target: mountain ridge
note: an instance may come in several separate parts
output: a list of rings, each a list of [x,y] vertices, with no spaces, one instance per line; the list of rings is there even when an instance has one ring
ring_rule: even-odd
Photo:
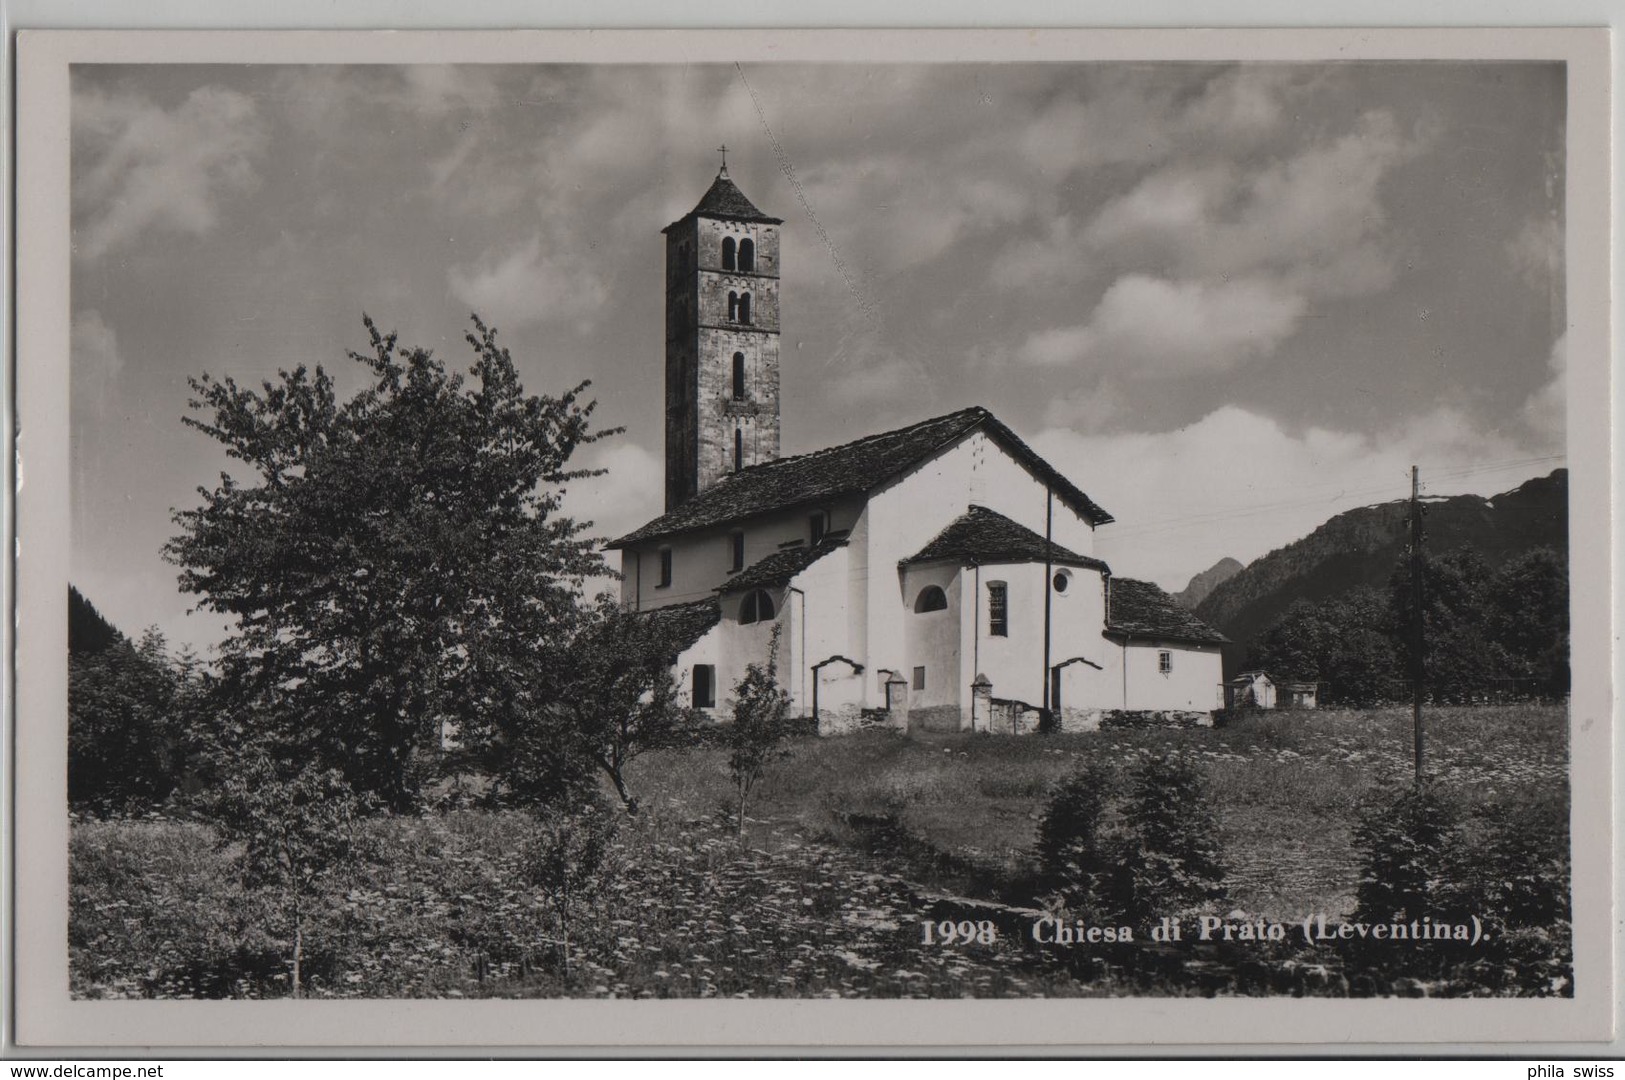
[[[1355,508],[1335,515],[1302,538],[1266,554],[1212,589],[1195,608],[1197,615],[1230,637],[1234,644],[1226,649],[1227,671],[1240,661],[1249,644],[1300,599],[1318,603],[1364,585],[1385,590],[1395,562],[1408,544],[1408,499]],[[1539,546],[1567,547],[1567,469],[1559,469],[1547,476],[1534,478],[1509,491],[1490,496],[1462,495],[1424,499],[1424,522],[1427,549],[1439,554],[1465,547],[1475,547],[1492,569],[1523,552]]]
[[[1244,565],[1234,558],[1226,556],[1207,569],[1192,576],[1186,587],[1173,595],[1176,602],[1189,609],[1194,611],[1203,600],[1219,585],[1244,569]]]

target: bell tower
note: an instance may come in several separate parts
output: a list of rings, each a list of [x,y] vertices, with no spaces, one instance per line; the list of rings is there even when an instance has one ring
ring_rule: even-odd
[[[666,240],[666,510],[671,509],[735,471],[778,458],[780,445],[780,339],[779,300],[781,219],[765,215],[751,203],[729,177],[724,160],[716,179],[695,208],[663,230]]]

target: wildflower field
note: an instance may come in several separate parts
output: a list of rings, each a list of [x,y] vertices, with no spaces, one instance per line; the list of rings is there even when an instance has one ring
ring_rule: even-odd
[[[969,943],[925,943],[925,925],[1036,906],[1036,827],[1056,783],[1087,764],[1125,771],[1144,758],[1172,751],[1200,765],[1218,824],[1229,893],[1213,913],[1237,919],[1295,921],[1312,912],[1340,918],[1354,910],[1361,872],[1355,834],[1363,812],[1406,791],[1412,776],[1408,711],[1261,714],[1218,729],[1142,730],[1031,737],[858,735],[795,741],[764,778],[738,836],[722,811],[731,792],[723,749],[704,746],[646,754],[627,774],[642,811],[590,822],[607,837],[601,864],[565,898],[539,890],[529,869],[538,821],[531,813],[452,801],[425,815],[363,818],[364,853],[306,917],[301,943],[306,993],[313,997],[982,997],[1245,993],[1564,993],[1567,923],[1519,928],[1519,951],[1443,973],[1351,979],[1346,955],[1304,955],[1304,949],[1158,948],[1148,942],[1086,950],[1041,947],[1008,920]],[[72,828],[70,950],[72,989],[78,997],[279,997],[289,992],[286,930],[276,897],[244,883],[231,847],[181,809],[135,820],[76,820]],[[1467,837],[1510,818],[1559,824],[1523,840],[1567,874],[1567,709],[1529,705],[1428,711],[1429,775]]]

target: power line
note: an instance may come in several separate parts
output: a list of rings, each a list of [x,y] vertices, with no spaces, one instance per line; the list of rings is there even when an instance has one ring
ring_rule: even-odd
[[[747,79],[740,63],[736,61],[735,65],[740,81],[750,98],[782,172],[792,187],[805,213],[860,310],[867,319],[874,316],[874,306],[852,276],[830,237],[818,219],[786,153],[771,129],[760,101]]]
[[[1357,487],[1339,487],[1329,494],[1307,498],[1279,500],[1267,503],[1217,510],[1196,514],[1146,520],[1139,523],[1111,529],[1110,537],[1117,538],[1145,535],[1198,525],[1215,523],[1302,507],[1337,503],[1351,497],[1381,494],[1396,490],[1396,484],[1386,484]],[[1443,480],[1457,480],[1484,473],[1503,471],[1540,463],[1564,460],[1566,455],[1559,454],[1437,470],[1434,483]],[[1285,485],[1295,490],[1309,490],[1333,487],[1337,482]]]

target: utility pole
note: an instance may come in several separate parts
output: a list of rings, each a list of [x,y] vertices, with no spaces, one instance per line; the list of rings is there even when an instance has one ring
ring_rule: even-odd
[[[1424,782],[1424,742],[1423,703],[1426,671],[1425,652],[1425,609],[1423,552],[1424,534],[1420,496],[1418,467],[1413,465],[1411,473],[1412,485],[1410,505],[1410,541],[1409,545],[1411,602],[1411,674],[1413,685],[1413,715],[1415,783],[1419,786]]]
[[[1043,708],[1046,723],[1053,725],[1055,721],[1051,714],[1052,707],[1051,683],[1053,676],[1050,665],[1053,588],[1053,491],[1046,484],[1045,574],[1043,586],[1044,592],[1043,665]]]

